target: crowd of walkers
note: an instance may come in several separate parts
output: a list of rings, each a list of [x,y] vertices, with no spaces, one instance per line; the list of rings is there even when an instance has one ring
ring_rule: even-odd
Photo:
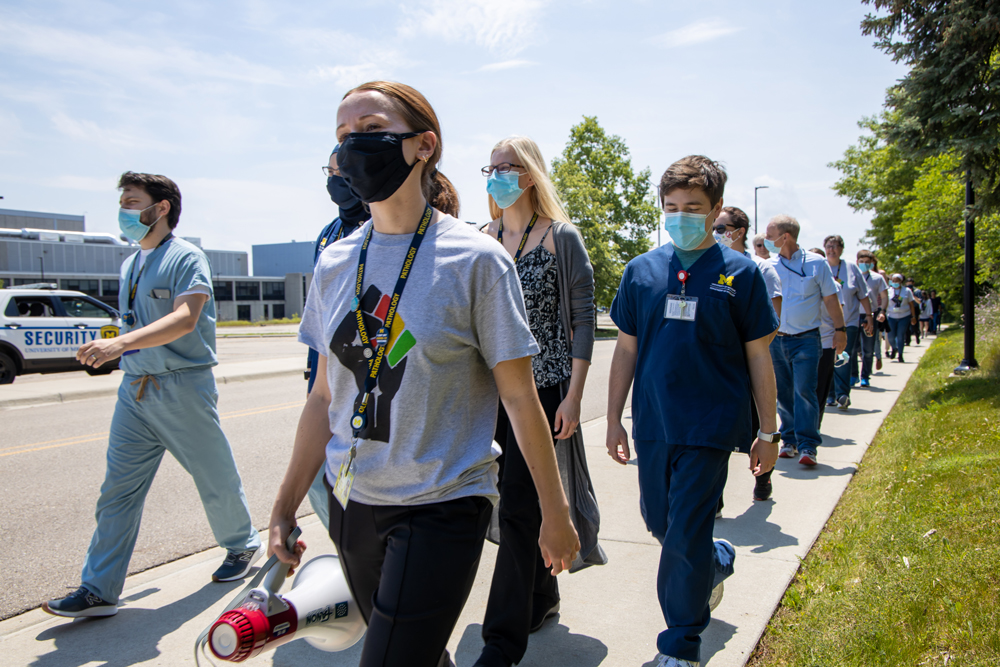
[[[446,648],[474,582],[486,538],[499,544],[475,667],[508,667],[524,658],[530,636],[561,610],[557,575],[609,562],[598,539],[600,516],[580,431],[581,403],[595,342],[594,274],[581,233],[569,222],[535,141],[518,135],[497,141],[482,170],[492,221],[480,226],[460,221],[458,192],[439,170],[444,138],[435,110],[419,91],[397,82],[375,81],[350,90],[337,108],[336,145],[323,171],[339,215],[316,238],[315,266],[298,338],[309,347],[307,399],[270,519],[266,549],[294,567],[305,547],[285,548],[300,502],[308,496],[336,547],[348,586],[367,624],[360,665],[436,667],[453,664]],[[831,235],[813,252],[798,247],[799,223],[788,215],[777,216],[750,242],[748,215],[723,203],[727,174],[716,161],[690,155],[668,166],[658,186],[669,242],[629,261],[609,313],[619,330],[609,379],[606,448],[615,463],[638,462],[641,517],[662,548],[655,588],[667,628],[657,636],[657,667],[697,667],[703,633],[735,567],[734,547],[712,537],[733,451],[747,455],[758,502],[772,497],[771,472],[779,455],[817,466],[823,406],[849,409],[853,389],[869,388],[885,356],[902,364],[907,339],[936,333],[941,303],[898,275],[884,276],[872,252],[861,250],[855,263],[842,258],[844,239]],[[216,538],[228,554],[213,579],[227,582],[245,577],[264,549],[252,523],[232,452],[219,426],[212,366],[216,363],[211,272],[203,252],[172,235],[180,217],[180,190],[167,177],[127,172],[122,178],[119,224],[143,248],[122,265],[123,335],[81,346],[79,360],[95,367],[121,356],[124,376],[111,429],[107,475],[97,510],[97,526],[77,591],[43,606],[61,617],[115,615],[147,492],[164,451],[170,451],[194,477]],[[632,390],[631,434],[623,425],[624,403]]]

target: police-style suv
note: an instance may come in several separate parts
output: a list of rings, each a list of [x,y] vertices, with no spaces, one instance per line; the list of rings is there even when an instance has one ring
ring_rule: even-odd
[[[118,335],[121,324],[119,313],[108,305],[80,292],[55,289],[55,285],[33,285],[0,290],[0,384],[12,383],[17,375],[33,373],[50,373],[85,370],[92,375],[109,373],[117,368],[117,361],[105,364],[96,370],[77,361],[75,355],[81,345],[97,338],[110,338]]]

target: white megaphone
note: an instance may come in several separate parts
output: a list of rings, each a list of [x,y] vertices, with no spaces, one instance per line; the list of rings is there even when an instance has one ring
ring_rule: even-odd
[[[213,624],[207,633],[207,644],[216,658],[231,662],[241,662],[293,640],[303,638],[310,644],[324,651],[341,651],[353,646],[366,632],[366,624],[345,580],[338,556],[321,554],[301,566],[289,591],[283,595],[278,593],[288,572],[289,565],[269,562],[262,586],[250,590],[239,605],[231,605]],[[288,540],[294,546],[298,530]]]

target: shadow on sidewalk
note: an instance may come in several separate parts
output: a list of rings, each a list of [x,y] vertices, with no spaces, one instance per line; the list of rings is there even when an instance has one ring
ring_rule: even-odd
[[[835,468],[820,461],[816,466],[810,467],[800,466],[796,469],[778,470],[780,476],[792,479],[799,479],[803,480],[814,479],[821,477],[832,477],[849,475],[853,475],[858,469],[854,465],[842,468]],[[822,446],[819,454],[822,458]]]
[[[352,667],[359,664],[364,643],[363,638],[346,651],[332,652],[323,651],[312,646],[303,640],[295,640],[279,647],[270,654],[272,667]],[[220,665],[229,663],[216,663]]]
[[[598,667],[608,655],[608,647],[598,639],[584,635],[571,633],[566,626],[549,621],[542,629],[529,637],[529,644],[523,660],[519,663],[519,667],[550,667],[554,665],[572,665],[576,667]],[[471,624],[466,627],[453,659],[457,665],[471,665],[479,658],[483,645],[481,624]]]
[[[723,650],[730,639],[735,635],[737,627],[713,617],[708,627],[701,635],[702,643],[700,661],[701,665],[707,665],[712,657]],[[655,667],[657,663],[655,657],[649,661],[643,664],[642,667]]]
[[[820,450],[827,448],[832,448],[857,444],[856,440],[849,438],[840,438],[824,434],[822,437],[822,443],[820,446]]]
[[[773,549],[800,544],[797,537],[783,532],[780,526],[767,520],[774,506],[774,500],[753,502],[744,513],[732,519],[720,519],[715,522],[714,537],[726,539],[735,546],[752,547],[751,553],[765,553]]]
[[[107,667],[123,667],[154,659],[161,655],[158,645],[161,639],[224,598],[233,594],[244,582],[235,582],[231,584],[208,583],[193,594],[158,609],[132,608],[128,605],[121,607],[116,616],[104,618],[79,618],[45,630],[36,637],[37,641],[54,640],[56,650],[37,657],[30,667],[77,667],[95,663]],[[128,597],[131,602],[159,592],[159,588],[150,588]]]

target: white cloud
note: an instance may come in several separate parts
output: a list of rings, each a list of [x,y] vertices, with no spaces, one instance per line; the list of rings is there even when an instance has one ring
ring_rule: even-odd
[[[718,20],[707,20],[693,23],[654,37],[652,41],[659,46],[666,48],[674,48],[698,44],[710,41],[726,35],[733,34],[744,29],[740,27],[729,26]]]
[[[532,61],[516,59],[487,64],[481,67],[477,70],[483,72],[494,71],[498,71],[516,68],[534,65]]]
[[[124,131],[105,128],[92,121],[73,118],[64,113],[60,112],[52,116],[51,121],[56,130],[71,139],[80,142],[90,142],[107,145],[111,145],[136,149],[150,149],[171,152],[175,149],[169,142],[162,142]]]
[[[472,42],[494,53],[513,55],[530,45],[532,34],[539,21],[544,2],[540,0],[507,0],[500,2],[496,0],[432,0],[423,4],[425,8],[414,10],[405,10],[400,32],[403,36],[416,37],[438,36],[448,41],[463,42]]]
[[[46,182],[45,185],[58,188],[91,192],[111,193],[115,193],[116,187],[118,180],[118,176],[98,177],[94,177],[74,175],[63,175]]]
[[[380,79],[393,78],[387,74],[388,68],[383,65],[369,62],[355,65],[321,66],[314,70],[314,75],[321,80],[331,80],[338,86],[345,88],[350,88],[365,82]]]

